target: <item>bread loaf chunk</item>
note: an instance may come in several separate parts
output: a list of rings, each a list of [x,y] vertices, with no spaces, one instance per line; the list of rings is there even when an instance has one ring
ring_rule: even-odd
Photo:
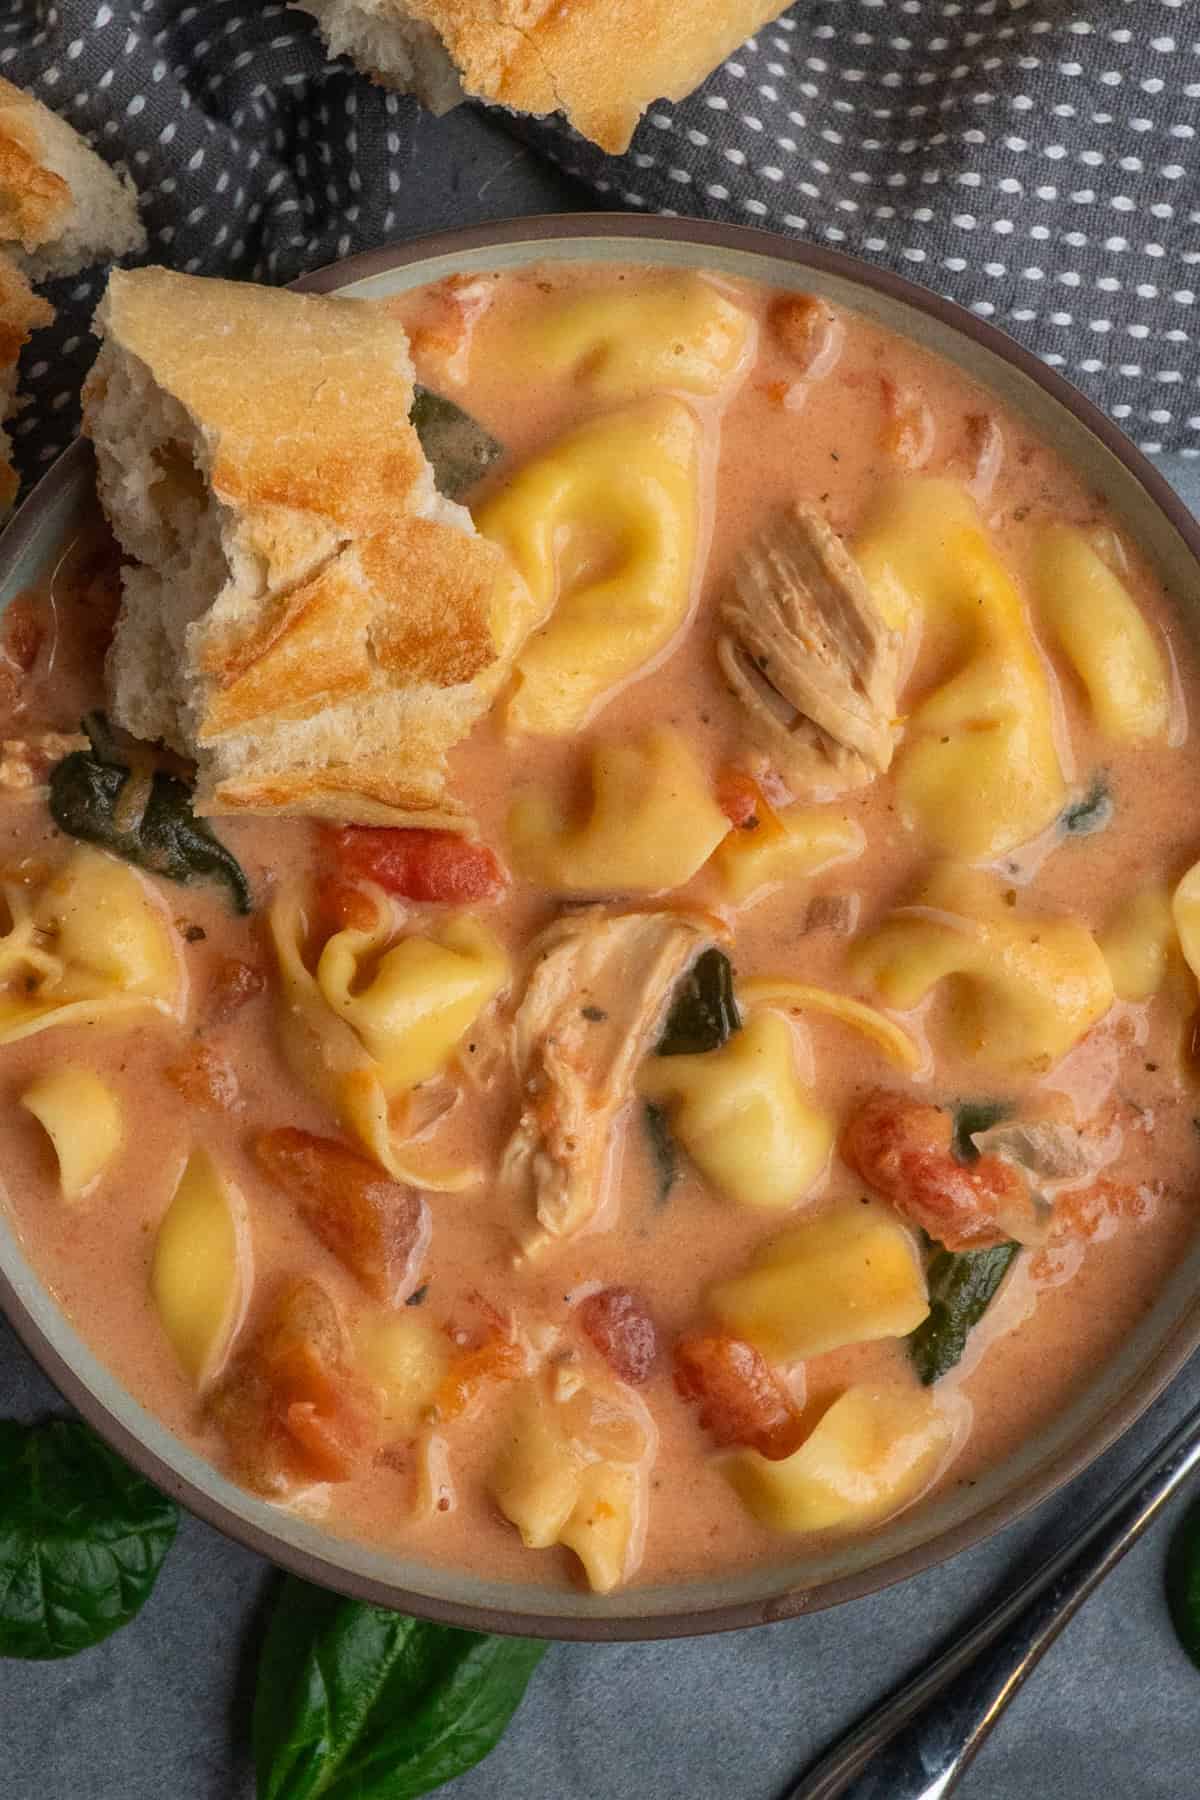
[[[103,345],[84,392],[84,428],[96,447],[99,496],[127,558],[122,608],[105,675],[112,716],[123,728],[196,758],[198,809],[209,814],[288,813],[365,823],[470,828],[470,818],[446,786],[445,756],[487,706],[497,662],[490,609],[501,552],[475,535],[468,512],[441,496],[410,420],[414,375],[404,327],[372,303],[268,289],[150,269],[114,272],[95,320]]]
[[[54,312],[49,303],[34,293],[25,277],[9,258],[0,253],[0,519],[9,510],[17,494],[19,483],[12,461],[12,442],[3,426],[17,409],[18,358],[32,331],[53,322]]]
[[[71,274],[90,264],[144,250],[146,238],[138,213],[136,189],[98,156],[69,124],[22,90],[0,78],[0,246],[32,281]]]
[[[785,9],[786,0],[693,0],[684,7],[671,0],[446,0],[298,0],[316,18],[332,55],[347,54],[367,73],[386,86],[413,93],[434,112],[443,112],[466,95],[498,104],[514,112],[542,115],[560,111],[580,133],[611,153],[625,151],[642,112],[655,99],[681,100],[753,33]]]

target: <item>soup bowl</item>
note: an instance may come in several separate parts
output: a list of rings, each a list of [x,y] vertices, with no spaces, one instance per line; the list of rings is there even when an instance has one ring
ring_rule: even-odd
[[[1200,1238],[1123,1344],[1061,1412],[971,1485],[950,1487],[875,1531],[818,1549],[781,1545],[775,1560],[738,1572],[683,1583],[639,1586],[608,1596],[481,1577],[347,1540],[298,1515],[272,1507],[228,1480],[149,1414],[92,1353],[32,1267],[0,1208],[0,1305],[32,1355],[68,1399],[116,1450],[183,1505],[226,1534],[303,1577],[362,1599],[471,1629],[592,1640],[671,1637],[769,1622],[865,1595],[942,1561],[1009,1523],[1079,1472],[1132,1424],[1200,1343]],[[992,327],[947,301],[843,255],[746,228],[602,214],[522,220],[460,231],[362,254],[305,277],[297,287],[378,300],[454,273],[576,261],[698,268],[825,296],[938,354],[994,393],[1083,475],[1139,544],[1179,603],[1200,592],[1200,530],[1162,478],[1112,424],[1056,374]],[[81,439],[47,473],[0,540],[0,608],[53,565],[94,507],[91,450]]]

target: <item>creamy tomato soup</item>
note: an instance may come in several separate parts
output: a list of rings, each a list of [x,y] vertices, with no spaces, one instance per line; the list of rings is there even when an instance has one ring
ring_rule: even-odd
[[[188,884],[136,867],[156,804],[186,805],[187,768],[79,720],[104,704],[101,662],[120,594],[117,557],[99,523],[8,614],[4,633],[0,1085],[5,1203],[29,1254],[73,1323],[139,1401],[236,1480],[351,1537],[495,1576],[614,1588],[743,1568],[880,1522],[996,1462],[1062,1407],[1138,1322],[1193,1230],[1200,883],[1188,875],[1200,755],[1188,723],[1200,690],[1193,640],[1137,549],[1072,470],[960,371],[849,312],[700,274],[558,267],[449,282],[396,300],[423,385],[465,410],[455,453],[485,470],[464,499],[510,561],[494,628],[512,663],[486,718],[451,760],[478,834],[405,833],[243,819],[211,822],[250,892],[219,861]]]

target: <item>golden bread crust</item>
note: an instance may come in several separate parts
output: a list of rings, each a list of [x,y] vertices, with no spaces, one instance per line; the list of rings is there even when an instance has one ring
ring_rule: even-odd
[[[625,151],[642,111],[656,99],[681,100],[752,34],[783,11],[788,0],[693,0],[683,8],[674,0],[443,0],[404,0],[405,12],[433,26],[443,40],[468,93],[518,111],[541,114],[560,109],[578,130],[611,154]]]
[[[15,368],[21,351],[32,331],[50,324],[55,316],[51,304],[34,293],[23,273],[4,254],[0,252],[0,390],[6,397],[5,418],[12,409],[11,398],[16,380]],[[19,478],[9,459],[10,445],[0,419],[0,516],[12,505],[19,489]]]
[[[55,237],[73,203],[69,184],[45,165],[44,152],[38,128],[39,103],[7,81],[0,78],[0,237],[18,242],[26,252],[32,252]]]
[[[97,320],[107,339],[101,369],[85,389],[84,430],[103,441],[114,353],[141,370],[188,420],[192,446],[156,446],[151,464],[158,483],[173,482],[182,506],[217,503],[229,581],[187,628],[182,685],[189,712],[183,734],[199,754],[202,811],[284,812],[385,824],[468,823],[462,808],[445,793],[445,755],[485,707],[494,687],[477,680],[498,661],[489,621],[501,552],[471,532],[467,515],[440,500],[410,418],[413,369],[402,325],[371,304],[147,270],[114,272]]]

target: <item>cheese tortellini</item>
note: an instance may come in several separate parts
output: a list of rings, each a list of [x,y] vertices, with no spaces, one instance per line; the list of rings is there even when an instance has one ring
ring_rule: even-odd
[[[1035,836],[1058,815],[1067,794],[1054,739],[1050,688],[1014,582],[989,541],[967,492],[953,481],[919,478],[892,484],[856,547],[857,560],[888,623],[919,636],[922,651],[915,674],[923,696],[909,714],[896,765],[897,790],[904,816],[939,851],[971,861],[995,858]]]
[[[812,1104],[797,1078],[792,1030],[780,1016],[770,1011],[755,1015],[719,1049],[704,1054],[651,1057],[643,1067],[639,1083],[644,1096],[668,1106],[672,1130],[703,1176],[725,1195],[743,1206],[773,1210],[790,1208],[812,1188],[828,1165],[836,1129],[833,1118]]]
[[[858,1386],[847,1389],[831,1406],[799,1449],[784,1459],[771,1462],[754,1450],[742,1450],[722,1460],[722,1470],[750,1512],[761,1522],[781,1532],[849,1531],[877,1524],[909,1504],[929,1486],[946,1461],[965,1422],[965,1407],[951,1398],[914,1386]]]
[[[701,424],[684,402],[661,396],[588,421],[520,470],[475,516],[479,531],[501,547],[524,584],[524,591],[506,589],[497,629],[504,650],[514,650],[532,629],[515,663],[515,688],[505,715],[512,730],[561,736],[578,730],[605,696],[662,652],[685,621],[691,607],[700,524]]]
[[[851,1344],[905,1336],[923,1322],[929,1310],[925,1277],[913,1236],[891,1209],[855,1200],[803,1223],[765,1247],[747,1271],[711,1288],[708,1303],[723,1325],[758,1348],[769,1360],[790,1361],[805,1359]]]
[[[117,1154],[124,1138],[120,1104],[112,1091],[92,1070],[69,1066],[46,1071],[21,1095],[21,1104],[41,1124],[51,1141],[58,1163],[61,1194],[69,1202],[85,1197]]]
[[[527,1548],[544,1549],[560,1543],[577,1554],[592,1590],[606,1594],[619,1584],[639,1561],[645,1526],[648,1469],[656,1449],[656,1435],[648,1412],[629,1390],[594,1386],[568,1364],[542,1370],[519,1387],[504,1446],[491,1474],[489,1487],[502,1513],[517,1527]]]
[[[1082,684],[1097,724],[1106,736],[1119,742],[1166,737],[1170,720],[1170,685],[1164,653],[1136,602],[1082,532],[1065,525],[1051,525],[1041,533],[1035,557],[1035,581],[1039,610]]]
[[[850,953],[851,973],[886,1005],[905,1012],[917,1005],[939,984],[946,984],[946,1028],[958,1053],[1000,1073],[1037,1072],[1051,1068],[1106,1014],[1114,999],[1109,967],[1092,933],[1072,917],[1026,917],[1006,902],[1004,885],[981,872],[951,863],[938,865],[913,903],[897,909]]]
[[[342,929],[327,940],[311,970],[304,954],[306,922],[295,899],[282,899],[271,909],[270,928],[282,979],[278,1022],[284,1055],[295,1077],[327,1104],[345,1126],[395,1178],[434,1189],[456,1189],[473,1183],[475,1172],[434,1167],[395,1140],[388,1109],[418,1084],[443,1071],[462,1037],[509,980],[509,963],[502,946],[484,926],[466,915],[448,920],[434,937],[408,937],[388,945],[394,935],[389,912],[383,905],[372,930]]]
[[[1160,990],[1167,976],[1173,951],[1177,953],[1177,939],[1171,899],[1164,884],[1153,884],[1132,894],[1118,906],[1098,940],[1110,972],[1116,996],[1123,1001],[1138,1003],[1149,1000]],[[1196,920],[1196,949],[1200,953],[1200,915]]]
[[[501,353],[522,368],[540,369],[557,376],[570,375],[580,387],[605,401],[618,401],[672,389],[708,397],[731,385],[746,369],[756,336],[754,319],[702,275],[691,271],[641,275],[636,283],[609,283],[602,287],[568,292],[538,308],[536,316],[509,326]]]
[[[61,869],[36,890],[15,882],[3,884],[0,908],[7,910],[8,927],[0,936],[0,1045],[60,1024],[91,1024],[116,1014],[149,1008],[179,1016],[186,992],[183,968],[166,919],[144,880],[125,864],[89,847],[76,849]]]
[[[508,835],[514,862],[523,876],[553,891],[569,894],[646,893],[680,887],[698,871],[729,831],[729,823],[714,798],[702,768],[683,738],[670,727],[654,729],[638,742],[601,744],[592,752],[592,803],[584,820],[568,823],[544,790],[519,791],[509,814]]]
[[[198,1388],[207,1385],[221,1368],[246,1311],[252,1279],[252,1254],[248,1213],[242,1193],[226,1179],[205,1150],[195,1150],[189,1158],[156,1237],[151,1274],[151,1294],[162,1328],[186,1374]]]
[[[730,830],[715,854],[714,866],[726,895],[737,904],[745,904],[770,886],[786,880],[811,877],[862,855],[866,838],[857,822],[828,808],[795,806],[777,812],[765,805],[760,808],[755,828]]]

